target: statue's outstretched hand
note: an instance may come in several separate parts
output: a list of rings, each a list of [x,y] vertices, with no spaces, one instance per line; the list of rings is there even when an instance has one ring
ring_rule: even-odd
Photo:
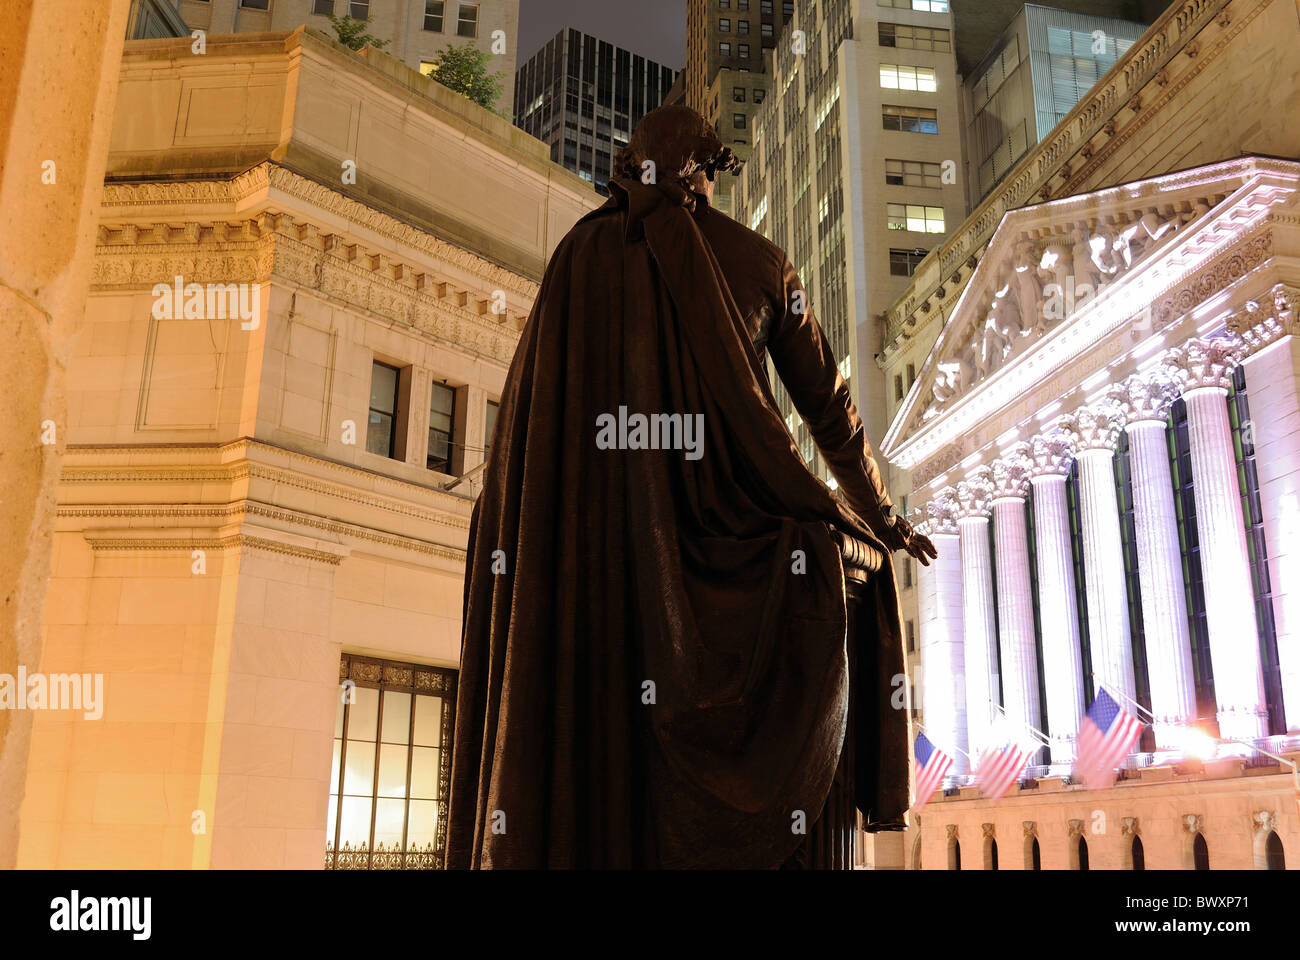
[[[926,566],[930,565],[930,560],[938,557],[937,549],[929,538],[919,533],[901,516],[893,516],[891,520],[892,542],[886,543],[892,550],[903,550]]]

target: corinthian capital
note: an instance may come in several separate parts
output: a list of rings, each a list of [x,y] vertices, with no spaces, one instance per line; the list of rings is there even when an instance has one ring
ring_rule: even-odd
[[[1015,498],[1024,498],[1028,488],[1031,474],[1031,463],[1028,455],[1030,448],[1028,443],[1021,442],[1014,445],[1001,457],[995,461],[992,468],[993,494],[994,498],[1010,497]]]
[[[1056,476],[1064,477],[1068,476],[1073,458],[1070,438],[1059,431],[1048,434],[1035,436],[1030,443],[1031,469],[1031,478],[1036,478]]]
[[[1201,339],[1193,337],[1183,345],[1170,350],[1162,365],[1175,381],[1183,393],[1202,388],[1219,389],[1225,392],[1230,388],[1232,370],[1240,362],[1242,353],[1241,348],[1226,338]]]
[[[1113,386],[1108,393],[1108,398],[1122,415],[1127,424],[1145,421],[1166,421],[1170,407],[1178,395],[1178,386],[1167,372],[1157,371],[1149,374],[1136,374]]]
[[[1279,282],[1272,289],[1268,297],[1246,303],[1245,310],[1232,314],[1227,323],[1227,329],[1231,337],[1239,341],[1245,355],[1249,356],[1287,335],[1300,335],[1300,325],[1297,321],[1297,314],[1300,307],[1300,288]]]
[[[956,488],[948,486],[938,492],[934,498],[926,504],[928,535],[956,535],[960,532],[957,522],[960,508]]]
[[[956,492],[958,508],[956,514],[958,520],[975,517],[989,518],[991,511],[991,503],[994,487],[991,468],[984,466],[977,469],[973,475],[957,485]]]
[[[1079,408],[1075,413],[1060,418],[1060,429],[1067,436],[1076,455],[1092,451],[1104,451],[1108,453],[1114,450],[1123,427],[1123,417],[1113,404],[1099,403]]]

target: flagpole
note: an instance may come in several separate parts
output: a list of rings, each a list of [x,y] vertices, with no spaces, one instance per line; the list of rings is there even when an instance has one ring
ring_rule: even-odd
[[[960,748],[953,746],[951,748],[965,757],[968,761],[972,761],[970,754]],[[928,738],[928,733],[924,725],[918,722],[914,721],[914,725],[923,733],[927,734],[927,740]]]
[[[1051,747],[1050,741],[1045,734],[1025,721],[1016,721],[1012,720],[1001,705],[995,705],[995,709],[1005,718],[1012,722],[1018,722],[1035,735],[1040,746]]]
[[[1119,690],[1110,688],[1104,681],[1100,681],[1098,685],[1103,686],[1108,692],[1117,696],[1131,705],[1142,714],[1145,714],[1148,720],[1153,723],[1155,719],[1154,714],[1135,700]],[[1092,674],[1094,681],[1098,681],[1098,676],[1095,670]]]

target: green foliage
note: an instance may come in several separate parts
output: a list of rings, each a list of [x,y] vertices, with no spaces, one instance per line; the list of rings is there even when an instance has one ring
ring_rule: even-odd
[[[494,112],[496,103],[504,89],[503,75],[499,73],[489,74],[487,68],[490,56],[471,44],[466,44],[458,47],[449,45],[440,52],[429,75],[438,82],[463,95],[478,104]]]
[[[339,17],[332,14],[326,14],[340,42],[353,50],[359,50],[366,45],[381,50],[388,45],[389,40],[381,40],[366,32],[366,28],[370,22],[370,18],[358,20],[346,15]]]

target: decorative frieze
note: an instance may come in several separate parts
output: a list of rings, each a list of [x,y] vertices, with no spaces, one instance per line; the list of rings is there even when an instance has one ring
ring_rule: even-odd
[[[1269,297],[1263,301],[1248,301],[1244,310],[1231,315],[1226,325],[1229,336],[1238,340],[1245,356],[1250,356],[1286,336],[1300,335],[1300,325],[1297,321],[1297,307],[1300,303],[1300,288],[1280,283],[1273,287]]]

